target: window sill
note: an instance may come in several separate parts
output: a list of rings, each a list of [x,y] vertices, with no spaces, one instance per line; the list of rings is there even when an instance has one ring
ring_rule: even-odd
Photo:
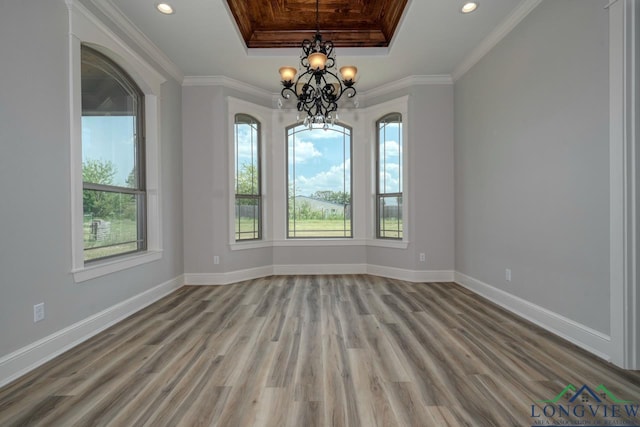
[[[366,241],[362,239],[344,238],[294,238],[296,239],[276,240],[273,241],[273,247],[293,247],[326,246],[362,246],[366,245]]]
[[[399,249],[407,249],[409,241],[399,240],[373,239],[370,239],[372,240],[367,240],[366,244],[367,246],[376,247],[392,248]]]
[[[147,263],[148,263],[162,259],[162,251],[146,251],[146,252],[100,262],[76,269],[72,270],[73,276],[76,283],[82,282],[99,277],[123,270]]]
[[[298,247],[321,246],[362,246],[366,244],[366,241],[361,239],[340,238],[330,239],[317,238],[305,239],[297,238],[299,239],[275,240],[263,241],[259,242],[233,243],[229,245],[232,251],[273,247]]]
[[[241,250],[272,247],[273,245],[271,241],[259,240],[261,241],[234,242],[229,244],[230,250],[234,251]]]
[[[407,249],[409,241],[400,241],[377,239],[371,239],[333,238],[311,238],[307,239],[301,238],[296,239],[269,240],[246,242],[235,242],[229,244],[230,250],[234,251],[274,247],[299,247],[320,246],[324,247],[351,246],[359,246],[380,247],[398,249]]]

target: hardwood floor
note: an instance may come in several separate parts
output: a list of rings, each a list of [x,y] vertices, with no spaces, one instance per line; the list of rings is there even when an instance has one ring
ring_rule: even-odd
[[[0,426],[23,426],[253,426],[530,426],[547,419],[541,411],[557,407],[537,401],[554,399],[567,385],[597,387],[604,384],[614,398],[637,402],[640,398],[640,373],[617,369],[543,330],[512,315],[453,283],[416,284],[372,276],[275,276],[222,287],[184,287],[0,390]],[[594,416],[569,418],[557,412],[548,422],[566,425],[571,421],[591,421],[592,426],[609,420],[601,409]],[[640,425],[640,416],[628,417],[623,409],[617,425]],[[556,403],[569,407],[568,394]],[[602,397],[603,405],[613,405],[616,401]]]

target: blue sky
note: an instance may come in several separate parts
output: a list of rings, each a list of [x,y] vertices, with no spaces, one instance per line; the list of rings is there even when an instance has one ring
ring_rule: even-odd
[[[309,130],[299,125],[295,134],[296,194],[308,196],[318,191],[350,191],[349,175],[350,165],[350,137],[337,130],[338,126],[329,130],[317,129]],[[134,165],[135,160],[134,135],[135,122],[132,116],[83,116],[82,121],[83,161],[92,160],[112,161],[117,170],[113,184],[125,186],[126,180]],[[399,175],[401,152],[399,142],[398,124],[389,124],[386,129],[387,140],[385,147],[386,160],[380,178],[385,192],[402,192]],[[249,126],[238,126],[239,135],[238,158],[240,164],[251,162],[251,138]],[[293,161],[293,135],[289,144],[289,161]],[[346,185],[342,185],[345,172],[347,180]],[[345,141],[346,152],[342,149]]]
[[[401,137],[401,126],[397,123],[387,123],[379,132],[379,139],[380,143],[379,152],[379,156],[381,160],[380,169],[380,190],[385,193],[395,193],[402,192],[402,184],[400,176],[402,150]]]
[[[305,126],[298,126],[294,135],[289,136],[288,146],[289,168],[291,169],[295,154],[296,169],[295,174],[296,195],[310,196],[317,191],[340,191],[351,192],[350,185],[351,142],[350,131],[346,136],[338,125],[327,130],[319,129],[308,130]],[[290,174],[294,172],[290,169]],[[290,180],[294,176],[290,175]]]
[[[328,130],[318,129],[309,130],[305,127],[300,126],[296,129],[295,138],[290,136],[288,157],[290,169],[294,154],[293,145],[295,140],[296,182],[296,194],[308,196],[318,191],[343,191],[350,192],[349,173],[351,165],[350,135],[346,135],[346,153],[343,149],[343,141],[344,135],[337,126]],[[399,169],[401,154],[399,139],[398,124],[389,124],[386,130],[387,141],[385,147],[387,161],[384,169],[381,173],[386,192],[402,192],[399,176]],[[249,126],[238,126],[238,147],[237,158],[239,165],[245,163],[251,163],[251,136]],[[345,171],[347,182],[343,186]]]
[[[135,116],[82,116],[82,158],[83,162],[90,160],[111,161],[117,169],[113,185],[126,186],[126,180],[134,166],[135,158],[134,132],[135,126]]]

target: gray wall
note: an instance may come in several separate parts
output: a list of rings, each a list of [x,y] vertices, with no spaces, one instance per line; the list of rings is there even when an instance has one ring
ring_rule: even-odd
[[[163,85],[161,95],[161,138],[160,142],[162,205],[162,224],[164,251],[162,260],[82,283],[75,283],[71,274],[70,185],[70,146],[68,76],[68,18],[66,4],[61,1],[3,1],[0,5],[0,145],[0,323],[0,357],[62,329],[183,273],[182,199],[181,86],[171,79]],[[46,320],[33,324],[33,304],[45,302]]]
[[[228,228],[229,224],[229,185],[228,181],[230,141],[227,134],[228,122],[227,96],[242,97],[246,96],[220,86],[188,86],[183,88],[183,132],[184,208],[185,273],[218,273],[253,268],[272,264],[271,248],[263,248],[248,250],[230,251]],[[213,264],[213,256],[220,256],[220,265]],[[246,99],[251,102],[260,103],[255,99]]]
[[[583,0],[545,1],[533,11],[487,55],[455,84],[455,152],[456,270],[602,332],[609,333],[609,233],[608,14],[604,7],[607,1]],[[505,268],[512,269],[512,282],[505,281]]]
[[[410,200],[410,245],[406,250],[388,248],[357,246],[333,247],[273,247],[231,251],[228,244],[228,192],[229,142],[226,97],[231,96],[261,104],[265,103],[219,86],[183,87],[183,102],[185,257],[185,273],[222,273],[270,265],[323,264],[371,264],[411,270],[454,270],[453,125],[453,85],[421,85],[382,97],[367,100],[367,106],[409,94],[409,142],[411,153],[409,168],[410,183],[408,196]],[[419,252],[426,252],[426,262],[418,262]],[[220,265],[212,264],[215,255],[220,256]],[[353,220],[366,220],[356,215]],[[272,203],[286,203],[276,200]]]
[[[454,270],[454,196],[453,129],[453,85],[417,85],[405,91],[409,94],[408,119],[409,128],[408,132],[410,155],[408,169],[410,178],[409,187],[409,216],[410,244],[407,251],[400,252],[392,249],[376,247],[367,247],[367,260],[370,264],[422,271]],[[370,106],[388,99],[387,97],[368,100]],[[419,253],[425,253],[425,262],[419,262]],[[401,94],[394,93],[392,98]]]

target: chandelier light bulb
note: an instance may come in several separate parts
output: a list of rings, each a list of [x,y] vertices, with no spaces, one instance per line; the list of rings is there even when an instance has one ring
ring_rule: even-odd
[[[357,72],[357,68],[354,66],[344,66],[340,68],[340,73],[342,76],[343,80],[348,81],[353,81],[355,80],[355,76]]]
[[[286,66],[279,68],[280,77],[281,76],[281,81],[293,81],[297,71],[294,67]]]
[[[327,57],[324,53],[318,52],[313,52],[315,53],[311,53],[308,57],[308,61],[310,66],[313,70],[323,70],[325,67],[327,61]]]

